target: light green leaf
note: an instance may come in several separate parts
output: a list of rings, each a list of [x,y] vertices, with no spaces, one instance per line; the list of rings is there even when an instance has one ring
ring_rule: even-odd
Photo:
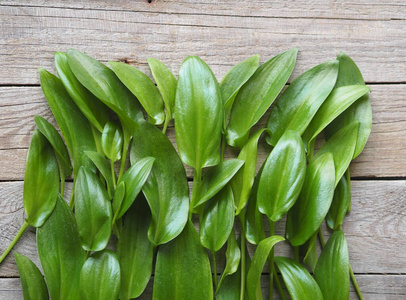
[[[216,79],[211,70],[204,61],[197,57],[189,56],[183,63],[179,72],[179,76],[176,95],[175,108],[175,112],[176,118],[175,123],[176,141],[180,156],[183,162],[199,171],[204,167],[217,165],[220,161],[220,153],[219,151],[223,120],[223,104],[221,98],[220,90]]]
[[[156,262],[153,292],[153,300],[160,300],[164,299],[179,300],[190,299],[199,300],[208,300],[213,299],[212,277],[209,260],[207,254],[201,245],[199,240],[199,236],[192,223],[188,221],[182,233],[172,241],[159,247]]]
[[[14,254],[20,277],[23,292],[24,300],[48,300],[49,298],[47,287],[45,283],[44,278],[37,266],[27,257],[15,252]]]
[[[75,218],[71,210],[63,198],[59,195],[54,211],[42,227],[37,229],[37,247],[38,253],[44,273],[46,282],[52,300],[64,300],[79,299],[79,284],[80,272],[85,261],[85,252],[82,248]]]
[[[274,235],[261,241],[256,249],[248,272],[247,279],[247,289],[248,295],[250,300],[258,300],[262,298],[258,298],[257,289],[260,284],[260,280],[261,276],[265,263],[267,260],[269,255],[275,244],[286,239],[282,238],[284,237]]]
[[[286,287],[292,299],[297,300],[307,300],[311,299],[316,300],[323,300],[323,295],[319,287],[316,282],[306,269],[303,266],[291,259],[286,257],[275,257],[274,260],[281,273]]]
[[[341,226],[349,209],[351,201],[351,186],[349,170],[347,169],[346,173],[342,176],[335,189],[333,200],[330,208],[328,213],[326,217],[326,223],[330,228],[334,230],[338,230]]]
[[[75,195],[75,214],[82,244],[82,247],[87,251],[101,251],[106,247],[111,235],[112,225],[112,210],[110,200],[106,191],[97,175],[90,170],[82,166],[75,181],[75,187],[74,191]]]
[[[229,145],[242,148],[248,139],[249,133],[252,126],[255,125],[268,109],[282,89],[289,78],[294,68],[296,60],[298,49],[295,48],[279,54],[261,65],[241,89],[236,98],[231,112],[230,121],[227,128],[227,140]]]
[[[225,280],[227,276],[229,276],[233,274],[238,270],[240,262],[241,255],[241,251],[239,247],[236,239],[234,230],[232,228],[232,230],[227,241],[226,260],[226,265],[224,269],[221,277],[217,287],[217,290],[219,290],[224,280]]]
[[[124,181],[120,181],[120,182],[117,186],[114,192],[113,201],[112,199],[113,205],[113,211],[114,215],[112,223],[113,223],[113,227],[118,218],[118,214],[120,213],[123,202],[125,197],[126,189],[126,185]]]
[[[332,90],[336,82],[338,71],[338,60],[326,62],[312,68],[301,75],[291,83],[281,96],[272,110],[268,120],[267,126],[271,131],[270,136],[267,140],[273,147],[286,130],[296,130],[301,136],[318,110]]]
[[[286,229],[286,236],[293,246],[298,246],[303,244],[318,230],[330,207],[334,193],[335,172],[333,155],[330,153],[325,153],[310,163],[306,171],[306,175],[302,190],[298,199],[295,204],[288,213]]]
[[[277,143],[274,149],[272,150],[264,164],[264,167],[259,182],[257,198],[257,202],[258,208],[261,213],[266,214],[269,219],[275,222],[281,219],[294,204],[298,197],[301,190],[305,178],[306,166],[306,157],[305,152],[301,138],[297,132],[288,130],[284,133]]]
[[[59,188],[59,179],[58,164],[52,146],[42,134],[38,131],[34,130],[28,153],[24,181],[23,201],[24,205],[24,209],[27,216],[26,222],[30,225],[36,227],[41,227],[51,214],[54,209],[57,199]]]
[[[96,167],[98,169],[105,180],[106,181],[109,198],[112,199],[113,192],[114,190],[114,185],[113,180],[115,180],[116,179],[112,177],[113,175],[111,172],[110,165],[106,158],[101,154],[97,152],[91,151],[86,151],[85,154],[89,157]]]
[[[150,175],[143,188],[143,192],[147,200],[151,210],[152,216],[152,222],[148,232],[148,237],[154,245],[166,243],[180,234],[187,221],[189,209],[189,189],[186,174],[182,163],[177,153],[169,139],[156,127],[146,122],[144,122],[134,134],[134,139],[131,151],[131,163],[133,164],[148,156],[155,157],[156,159]]]
[[[121,127],[115,122],[110,121],[104,126],[101,138],[101,145],[104,153],[107,158],[114,162],[121,159],[121,154],[123,146],[123,135]]]
[[[325,300],[342,299],[349,299],[350,286],[349,267],[349,258],[346,239],[343,232],[340,230],[333,233],[329,239],[319,258],[318,262],[314,271],[314,277],[322,292]]]
[[[110,250],[104,250],[101,252],[97,252],[88,258],[83,266],[80,275],[80,299],[89,300],[109,300],[118,299],[120,287],[120,265],[116,254]]]
[[[163,123],[165,117],[163,107],[163,102],[160,94],[157,88],[150,78],[141,71],[134,67],[124,63],[110,61],[109,64],[117,76],[121,81],[137,98],[147,113],[149,121],[153,124],[157,124],[158,125]]]
[[[234,224],[234,211],[233,196],[231,188],[228,184],[220,192],[216,194],[206,206],[203,216],[200,233],[200,240],[203,246],[215,252],[216,252],[226,243]]]

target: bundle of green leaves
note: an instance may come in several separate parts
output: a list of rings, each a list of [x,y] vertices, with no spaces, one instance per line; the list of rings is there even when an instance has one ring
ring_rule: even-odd
[[[38,129],[33,133],[28,155],[24,184],[24,207],[27,218],[15,239],[0,259],[1,262],[30,225],[36,228],[38,253],[44,276],[29,258],[15,252],[25,299],[133,299],[143,294],[154,270],[152,299],[263,299],[260,281],[266,261],[269,268],[269,299],[273,297],[274,284],[283,300],[288,292],[292,299],[349,299],[350,276],[361,297],[350,266],[346,240],[341,226],[351,205],[349,164],[364,148],[371,129],[371,107],[368,96],[369,91],[356,64],[343,52],[336,59],[317,65],[285,86],[295,66],[298,49],[292,49],[277,55],[259,66],[259,56],[255,55],[231,68],[219,83],[203,59],[191,56],[182,63],[177,79],[163,63],[154,59],[148,60],[153,80],[135,67],[119,62],[108,62],[109,67],[77,50],[54,54],[58,77],[43,69],[39,70],[42,90],[59,127],[62,137],[50,122],[39,116],[34,117]],[[257,156],[259,141],[262,135],[266,136],[268,156],[257,174]],[[294,257],[274,257],[274,246],[282,242],[292,245]],[[173,118],[178,152],[166,135],[167,128]],[[275,225],[286,215],[286,231],[283,237],[275,234]],[[191,198],[184,163],[194,170]],[[324,219],[332,232],[326,244],[320,228]],[[232,147],[239,157],[225,159],[226,149]],[[66,178],[74,180],[70,195],[65,186]],[[270,110],[266,128],[258,121]],[[216,268],[219,255],[225,262],[223,270]],[[319,256],[316,250],[318,234],[323,250]],[[251,258],[247,251],[247,245],[256,251]],[[316,138],[320,143],[315,150]],[[126,162],[130,155],[130,168]]]

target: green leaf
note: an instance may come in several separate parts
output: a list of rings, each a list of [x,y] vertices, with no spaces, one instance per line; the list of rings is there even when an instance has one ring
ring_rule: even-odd
[[[301,75],[291,83],[281,96],[272,110],[268,120],[267,126],[271,132],[270,136],[267,141],[274,146],[286,130],[296,130],[301,136],[318,110],[332,90],[336,82],[338,71],[338,60],[326,62],[312,68]]]
[[[264,167],[259,182],[257,200],[258,209],[261,213],[266,214],[269,219],[275,222],[281,219],[294,204],[298,197],[305,179],[306,165],[306,156],[301,137],[297,132],[288,130],[284,133],[277,143],[274,149],[272,150],[264,164]]]
[[[72,172],[72,167],[68,152],[66,147],[61,137],[55,128],[48,121],[43,118],[39,116],[34,117],[35,122],[41,133],[45,136],[48,141],[52,146],[56,155],[61,172],[65,177],[71,176]]]
[[[234,229],[232,229],[227,241],[226,260],[226,265],[224,269],[221,277],[217,287],[217,290],[219,290],[223,282],[226,278],[226,277],[231,275],[238,271],[241,255],[241,251],[238,245],[235,235]]]
[[[330,153],[325,153],[310,163],[306,171],[306,175],[302,190],[298,199],[295,204],[288,213],[286,229],[286,236],[293,246],[298,246],[304,244],[314,233],[319,228],[329,209],[331,204],[334,192],[335,172],[333,155]]]
[[[109,64],[117,76],[121,81],[137,98],[147,113],[149,121],[153,124],[162,124],[165,118],[163,107],[163,102],[160,94],[157,88],[150,78],[141,71],[134,67],[124,63],[110,61]]]
[[[113,220],[112,222],[114,227],[114,225],[118,217],[118,215],[120,211],[125,197],[126,189],[126,185],[124,181],[121,181],[117,186],[114,192],[113,203],[114,215]]]
[[[320,256],[314,272],[314,277],[320,288],[325,300],[336,299],[349,299],[350,286],[349,267],[349,258],[346,239],[343,232],[341,230],[333,232]]]
[[[123,135],[121,127],[115,122],[110,121],[104,126],[101,138],[101,145],[104,153],[107,158],[114,162],[121,159],[121,153],[123,146]]]
[[[71,210],[63,198],[59,195],[54,211],[42,227],[37,229],[37,247],[38,253],[44,273],[48,289],[52,300],[67,299],[79,299],[79,284],[80,272],[85,261],[85,252],[82,248],[75,218]]]
[[[218,193],[211,200],[205,208],[202,220],[200,235],[200,240],[203,246],[215,252],[216,252],[226,243],[234,224],[234,211],[233,196],[231,188],[228,184]]]
[[[331,123],[325,130],[327,137],[331,136],[340,129],[355,120],[359,120],[360,124],[358,132],[357,141],[353,158],[357,157],[363,149],[367,141],[371,131],[372,121],[372,113],[371,104],[367,93],[354,103]],[[352,59],[344,53],[342,52],[337,56],[340,66],[337,81],[335,87],[337,88],[343,86],[358,84],[356,85],[366,85],[359,69]]]
[[[199,171],[204,167],[217,165],[220,161],[220,153],[219,151],[223,120],[223,106],[219,87],[216,79],[211,70],[204,61],[197,57],[189,56],[183,63],[180,69],[176,95],[175,108],[176,119],[175,123],[176,141],[180,156],[183,162]]]
[[[224,161],[217,165],[211,168],[206,172],[197,192],[196,199],[192,199],[191,205],[195,208],[203,204],[209,200],[219,192],[232,178],[242,166],[244,163],[244,161],[237,159],[229,159],[231,160]]]
[[[100,132],[102,132],[104,125],[109,119],[109,109],[101,102],[87,89],[83,86],[75,76],[69,66],[67,54],[62,52],[55,52],[55,65],[59,76],[67,92],[83,114],[96,129]]]
[[[75,213],[80,236],[83,248],[88,251],[101,251],[106,247],[111,235],[112,225],[112,210],[110,200],[106,191],[97,175],[90,170],[82,166],[75,181],[75,187],[74,191],[75,195]]]
[[[26,222],[30,225],[36,227],[41,227],[51,214],[55,206],[59,189],[59,181],[58,164],[52,147],[45,137],[38,131],[34,130],[28,153],[24,181],[24,188],[23,197],[24,209],[27,216]]]
[[[351,201],[351,186],[349,170],[347,169],[346,175],[342,176],[335,189],[334,194],[333,200],[329,211],[326,217],[326,223],[331,229],[336,230],[340,228],[349,209]]]
[[[152,58],[148,58],[147,60],[153,76],[157,85],[157,86],[165,104],[166,112],[166,118],[172,119],[174,111],[175,105],[176,91],[177,85],[177,81],[175,77],[169,69],[161,62],[157,60]]]
[[[304,258],[303,261],[308,267],[309,265],[310,270],[314,271],[316,265],[318,260],[316,244],[317,237],[318,235],[318,231],[316,231],[306,244],[302,245],[304,246],[302,247],[307,246],[307,250]]]
[[[96,167],[98,169],[105,180],[106,181],[109,198],[111,199],[113,194],[114,188],[114,182],[115,178],[111,177],[113,176],[111,172],[110,165],[106,158],[101,154],[97,152],[91,151],[85,151],[86,155],[89,157]]]
[[[135,163],[125,172],[120,181],[125,183],[125,194],[124,198],[121,203],[113,200],[113,210],[115,214],[119,210],[117,214],[117,219],[121,218],[124,214],[130,207],[143,187],[151,173],[155,161],[155,157],[145,157]]]
[[[323,295],[319,287],[316,282],[306,269],[303,266],[291,259],[286,257],[275,257],[274,260],[282,275],[283,280],[290,295],[292,299],[297,300],[307,300],[311,299],[318,300],[323,300]]]
[[[134,134],[134,139],[131,151],[131,163],[133,164],[148,156],[156,157],[156,159],[150,175],[143,188],[143,192],[147,200],[151,210],[152,216],[152,222],[148,232],[148,237],[153,244],[157,245],[165,243],[171,240],[180,234],[187,221],[189,208],[189,189],[186,174],[182,163],[177,153],[169,139],[156,127],[146,122],[144,122]]]
[[[102,250],[104,251],[95,253],[87,259],[80,273],[80,299],[89,300],[107,300],[118,299],[120,288],[120,265],[116,254],[110,250]]]
[[[225,130],[228,121],[228,117],[230,113],[235,99],[242,86],[247,82],[257,69],[259,65],[259,55],[255,55],[239,63],[230,69],[225,75],[222,79],[220,83],[220,91],[222,96],[224,111],[224,128]]]
[[[325,153],[330,152],[333,156],[334,160],[335,172],[335,186],[336,186],[347,169],[351,161],[355,149],[359,125],[359,121],[356,120],[341,129],[330,138],[315,155],[313,159],[316,159]]]
[[[156,300],[166,299],[177,300],[191,299],[198,300],[208,300],[213,299],[212,277],[209,260],[207,254],[201,245],[199,240],[199,236],[192,223],[188,221],[183,231],[177,238],[170,242],[159,247],[156,262],[153,292],[153,299]]]
[[[39,69],[40,79],[42,90],[61,131],[72,158],[74,170],[74,176],[76,177],[78,171],[81,166],[85,166],[94,170],[93,164],[84,152],[87,151],[97,151],[90,124],[72,100],[66,91],[60,79],[43,69]]]
[[[247,289],[248,295],[250,300],[258,300],[262,298],[258,298],[257,289],[260,284],[260,280],[262,271],[270,253],[274,246],[276,244],[281,241],[285,240],[283,237],[274,235],[261,241],[256,249],[248,272],[247,279]]]
[[[151,214],[146,200],[142,194],[140,194],[127,213],[124,219],[124,225],[117,246],[117,254],[119,258],[121,273],[120,299],[129,299],[136,298],[141,295],[150,279],[152,271],[153,257],[154,251],[152,243],[148,240],[148,228],[151,222]]]
[[[282,89],[289,78],[294,68],[296,60],[298,49],[295,48],[279,54],[261,65],[241,89],[235,99],[227,129],[227,140],[229,145],[242,148],[248,139],[249,133],[252,126],[255,125],[268,109]]]
[[[234,199],[236,210],[236,215],[238,215],[244,208],[250,196],[253,183],[255,178],[255,174],[257,166],[257,161],[258,141],[261,135],[266,129],[262,129],[254,133],[242,149],[238,157],[241,160],[245,162],[244,164],[235,175],[230,182],[233,190],[234,195]]]
[[[351,86],[346,86],[335,88],[321,106],[312,120],[306,130],[303,134],[303,141],[306,147],[310,148],[309,146],[321,131],[352,104],[370,91],[369,87],[358,85],[349,85]]]
[[[16,262],[19,272],[23,292],[24,300],[48,300],[49,298],[47,287],[44,280],[43,276],[37,266],[27,257],[16,252],[14,254]]]

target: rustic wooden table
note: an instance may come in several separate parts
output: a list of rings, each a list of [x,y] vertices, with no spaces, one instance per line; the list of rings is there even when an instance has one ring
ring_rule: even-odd
[[[406,299],[406,50],[406,2],[402,0],[358,0],[354,1],[304,0],[291,1],[197,0],[174,0],[124,1],[90,0],[84,1],[48,0],[13,1],[1,0],[0,5],[0,223],[0,251],[2,253],[23,223],[22,193],[25,159],[34,124],[33,115],[40,115],[50,120],[51,113],[40,90],[37,68],[42,67],[54,72],[53,52],[76,48],[104,61],[113,60],[125,61],[147,72],[146,58],[153,57],[167,63],[172,70],[176,71],[185,57],[190,54],[201,56],[220,79],[232,65],[257,52],[263,61],[284,50],[294,47],[300,48],[297,64],[292,78],[314,65],[334,58],[339,51],[344,51],[356,61],[372,91],[373,126],[370,139],[364,151],[352,164],[351,173],[353,180],[353,208],[343,228],[348,240],[352,266],[366,299]],[[14,258],[11,254],[0,268],[0,299],[23,299]],[[30,257],[38,265],[34,232],[29,230],[14,249]],[[259,156],[261,164],[267,153],[267,147],[262,144]],[[172,130],[168,134],[174,139]],[[352,291],[351,298],[356,299]]]

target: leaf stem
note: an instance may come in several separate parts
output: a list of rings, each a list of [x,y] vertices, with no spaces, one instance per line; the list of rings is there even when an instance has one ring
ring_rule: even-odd
[[[29,227],[29,225],[25,220],[24,222],[13,240],[9,246],[7,248],[0,258],[0,265],[3,261],[14,247],[19,240],[25,232]]]
[[[168,113],[165,118],[164,124],[162,132],[164,134],[166,134],[167,128],[169,123],[171,119],[171,117]]]
[[[124,138],[123,149],[122,153],[120,169],[118,177],[117,182],[119,182],[124,172],[127,157],[129,145],[131,139],[130,138],[127,142],[126,138]]]
[[[69,207],[70,207],[72,211],[74,207],[74,198],[75,184],[73,184],[71,194],[69,203]]]
[[[196,168],[194,171],[193,185],[192,190],[192,195],[189,214],[190,219],[191,218],[193,210],[197,200],[196,198],[197,196],[197,192],[200,186],[201,182],[201,172],[202,172],[201,168]]]
[[[245,289],[246,269],[246,227],[245,212],[243,209],[240,214],[238,216],[240,220],[241,226],[241,257],[240,261],[241,265],[241,276],[240,295],[240,300],[244,300],[245,298]]]
[[[114,191],[116,188],[116,177],[115,170],[114,161],[112,160],[110,160],[110,164],[111,172],[113,183]]]
[[[217,270],[217,264],[216,251],[211,251],[212,255],[213,267],[213,279],[216,292],[217,290],[218,285]]]
[[[273,247],[270,252],[269,257],[268,255],[269,271],[269,299],[272,300],[273,298],[273,283],[274,265],[274,247]],[[275,233],[275,222],[270,219],[269,218],[270,236],[273,236]]]
[[[318,231],[320,242],[322,246],[322,248],[324,248],[325,242],[321,227],[319,227],[319,231]]]
[[[275,267],[273,267],[273,274],[276,284],[277,287],[280,295],[282,299],[282,300],[286,300],[286,297],[280,281]]]
[[[65,186],[65,177],[63,172],[60,168],[60,178],[61,184],[60,189],[60,193],[62,196],[62,197],[64,196]]]

